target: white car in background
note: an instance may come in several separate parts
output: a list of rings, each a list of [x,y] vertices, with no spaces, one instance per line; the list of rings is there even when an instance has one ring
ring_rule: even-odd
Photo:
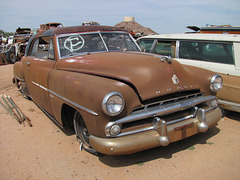
[[[146,36],[136,40],[143,51],[163,55],[170,56],[177,60],[183,64],[199,67],[211,70],[216,72],[220,74],[223,78],[223,88],[218,92],[217,96],[219,100],[219,103],[224,109],[233,111],[240,112],[240,35],[226,34],[208,34],[194,33],[190,34],[176,34],[154,35]]]
[[[8,39],[8,43],[6,44],[13,44],[14,38],[14,36],[9,36]]]

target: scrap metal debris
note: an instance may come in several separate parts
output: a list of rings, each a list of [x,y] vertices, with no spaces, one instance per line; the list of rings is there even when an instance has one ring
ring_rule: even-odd
[[[32,125],[29,118],[24,115],[23,113],[12,99],[10,96],[2,95],[1,96],[1,97],[3,101],[2,103],[0,99],[0,105],[12,116],[16,119],[19,123],[20,124],[24,123],[26,121],[31,128],[32,126]]]

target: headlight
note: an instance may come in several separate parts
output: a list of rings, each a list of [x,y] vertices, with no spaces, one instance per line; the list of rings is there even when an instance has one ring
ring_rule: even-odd
[[[112,92],[108,94],[104,97],[102,104],[103,111],[106,112],[104,113],[110,116],[115,116],[121,113],[124,107],[124,105],[125,103],[123,98],[121,94],[117,92]]]
[[[215,92],[219,91],[222,87],[223,82],[222,78],[219,74],[215,74],[211,79],[210,89]]]

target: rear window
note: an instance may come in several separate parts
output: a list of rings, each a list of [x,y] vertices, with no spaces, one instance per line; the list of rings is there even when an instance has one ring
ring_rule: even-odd
[[[203,61],[220,63],[229,64],[234,64],[233,51],[233,44],[231,43],[222,43],[202,42],[194,42],[180,41],[179,56],[179,58],[190,59],[199,60]]]

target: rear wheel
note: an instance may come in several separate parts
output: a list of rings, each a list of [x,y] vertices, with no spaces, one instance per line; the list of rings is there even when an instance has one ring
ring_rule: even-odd
[[[20,80],[19,82],[16,78],[14,81],[17,85],[19,91],[23,96],[25,98],[29,100],[31,99],[29,96],[27,88],[25,84],[23,85]]]

